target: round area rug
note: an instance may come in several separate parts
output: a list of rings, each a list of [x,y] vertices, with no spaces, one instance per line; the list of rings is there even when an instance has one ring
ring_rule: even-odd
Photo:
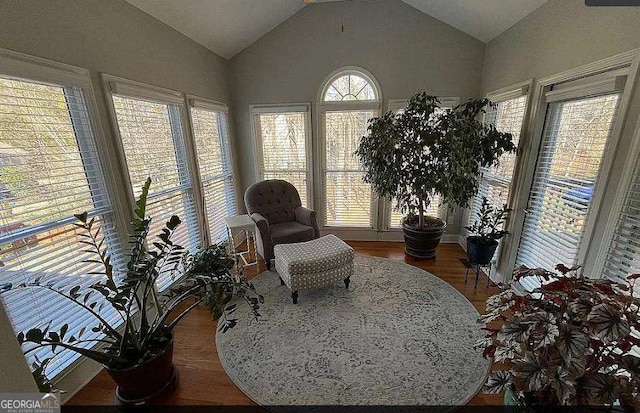
[[[288,287],[280,285],[277,273],[267,270],[251,281],[265,300],[260,312],[262,316],[257,320],[251,316],[247,305],[239,302],[235,316],[240,320],[235,328],[216,335],[218,353],[225,370],[236,385],[256,403],[263,405],[464,405],[477,393],[485,380],[490,365],[472,345],[483,335],[477,322],[478,312],[464,296],[443,280],[418,268],[400,262],[381,258],[356,256],[354,272],[348,291],[342,282],[323,290],[299,292],[298,304],[293,305]]]

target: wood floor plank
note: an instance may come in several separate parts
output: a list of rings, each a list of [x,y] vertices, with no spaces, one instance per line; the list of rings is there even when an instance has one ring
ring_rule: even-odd
[[[216,324],[205,307],[198,307],[184,318],[175,330],[174,360],[179,372],[179,381],[176,391],[171,395],[157,402],[159,404],[192,405],[250,405],[255,404],[236,387],[224,371],[218,357],[215,344]],[[464,280],[465,268],[459,260],[467,256],[458,244],[441,244],[438,248],[437,258],[429,260],[417,260],[404,255],[404,244],[392,242],[349,242],[357,254],[381,257],[398,260],[423,269],[443,279],[463,294],[480,312],[484,311],[484,305],[487,298],[499,291],[496,286],[486,287],[486,278],[482,276],[475,289],[472,273],[467,284]],[[102,371],[72,398],[67,404],[72,405],[109,405],[116,404],[114,393],[115,385],[106,372]],[[478,394],[468,404],[473,405],[498,405],[502,403],[502,396]],[[265,270],[264,263],[247,269],[247,275],[250,279]]]

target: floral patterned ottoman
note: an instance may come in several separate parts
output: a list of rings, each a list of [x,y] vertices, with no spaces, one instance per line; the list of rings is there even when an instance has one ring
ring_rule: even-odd
[[[292,292],[291,296],[295,305],[297,303],[298,291],[322,288],[339,281],[344,281],[345,287],[349,287],[350,278],[353,272],[353,264],[354,250],[343,241],[334,235],[327,235],[320,238],[306,242],[287,244],[279,244],[274,247],[275,267],[282,284],[287,285]]]

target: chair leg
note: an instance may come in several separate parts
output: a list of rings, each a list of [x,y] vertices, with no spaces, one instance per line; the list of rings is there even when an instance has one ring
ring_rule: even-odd
[[[344,279],[345,288],[348,289],[350,284],[350,277],[348,277]]]
[[[284,287],[285,283],[284,280],[280,277],[279,277],[281,285],[283,285]]]
[[[298,291],[294,291],[291,293],[291,297],[293,301],[293,304],[297,304],[298,295]]]

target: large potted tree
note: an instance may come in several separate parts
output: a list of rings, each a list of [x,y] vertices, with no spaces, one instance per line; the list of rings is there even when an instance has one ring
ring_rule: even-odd
[[[110,255],[104,247],[100,228],[95,218],[84,213],[76,215],[78,221],[75,225],[82,231],[84,248],[96,255],[89,262],[101,264],[102,271],[88,275],[101,275],[100,279],[88,287],[62,281],[51,281],[45,276],[39,276],[25,283],[0,285],[0,293],[9,294],[15,290],[43,290],[53,295],[63,297],[79,307],[95,320],[95,325],[76,326],[63,320],[53,320],[45,327],[33,328],[16,334],[25,354],[29,355],[44,347],[52,349],[51,355],[41,359],[36,356],[31,369],[41,392],[59,391],[47,376],[47,366],[64,352],[72,351],[102,364],[117,384],[116,396],[123,403],[146,403],[174,388],[176,373],[172,362],[173,348],[173,329],[186,314],[200,304],[206,305],[215,319],[219,318],[218,327],[225,332],[238,322],[232,316],[235,304],[228,305],[234,296],[244,299],[251,307],[255,316],[263,299],[244,278],[231,271],[234,263],[223,245],[213,245],[193,254],[171,240],[181,222],[178,216],[173,215],[153,240],[147,240],[151,227],[151,219],[146,212],[146,201],[151,180],[147,179],[136,205],[130,238],[131,247],[126,265],[121,269],[115,267]],[[160,275],[170,276],[177,281],[160,296],[157,292],[156,281]]]
[[[425,212],[436,194],[440,195],[443,203],[449,207],[467,207],[470,199],[477,193],[480,168],[495,165],[502,153],[515,151],[511,134],[498,131],[493,125],[485,124],[478,117],[490,103],[487,99],[473,99],[450,109],[442,108],[437,97],[421,92],[411,97],[405,109],[398,112],[390,112],[370,120],[366,136],[362,138],[356,152],[365,172],[364,180],[369,183],[379,195],[395,199],[397,210],[407,214],[402,223],[407,254],[416,258],[433,258],[447,224],[439,218],[426,216]]]

